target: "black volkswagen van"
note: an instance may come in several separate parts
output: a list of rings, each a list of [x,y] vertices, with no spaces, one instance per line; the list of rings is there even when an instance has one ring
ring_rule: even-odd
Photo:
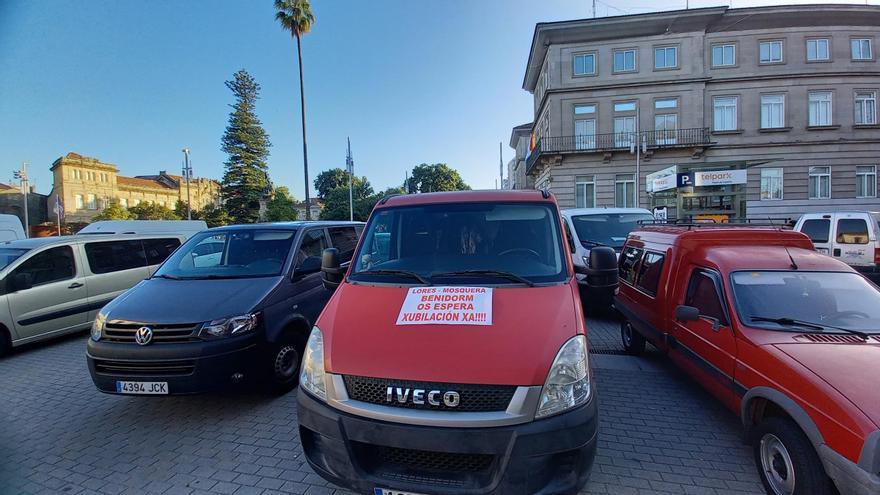
[[[311,328],[331,294],[321,286],[321,253],[326,248],[335,247],[344,261],[350,259],[363,228],[362,224],[354,222],[291,222],[286,223],[239,225],[206,230],[193,236],[164,262],[153,275],[111,301],[97,315],[87,347],[87,360],[91,376],[98,389],[106,393],[159,395],[196,393],[243,383],[260,385],[275,393],[283,393],[295,387],[298,381],[300,358]]]

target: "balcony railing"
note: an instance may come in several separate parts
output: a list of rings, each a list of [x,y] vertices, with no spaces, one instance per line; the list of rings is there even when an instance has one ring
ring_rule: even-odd
[[[666,148],[702,146],[710,144],[710,132],[708,128],[689,128],[672,130],[654,130],[637,132],[629,132],[555,137],[551,136],[541,138],[526,160],[527,172],[531,169],[541,154],[605,152],[609,151],[634,149],[637,142],[651,150]]]

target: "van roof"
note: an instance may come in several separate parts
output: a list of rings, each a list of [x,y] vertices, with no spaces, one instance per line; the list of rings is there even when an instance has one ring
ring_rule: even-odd
[[[807,236],[799,232],[779,227],[761,226],[728,226],[724,224],[674,225],[661,224],[663,225],[644,225],[630,234],[630,238],[635,238],[647,243],[655,243],[668,245],[690,243],[697,245],[709,243],[738,245],[747,244],[772,244],[813,249],[812,243]]]
[[[753,244],[748,246],[748,256],[743,255],[743,245],[709,245],[696,249],[692,255],[695,259],[708,261],[726,272],[758,270],[774,270],[793,269],[791,263],[793,259],[799,271],[822,271],[855,272],[852,268],[840,261],[817,252],[811,248],[795,247],[780,245],[763,245]]]
[[[555,202],[553,195],[539,190],[474,190],[468,191],[441,192],[399,195],[387,197],[378,203],[376,208],[380,208],[396,206],[408,206],[444,203],[477,202]]]
[[[266,223],[244,224],[229,225],[225,226],[211,228],[210,231],[233,230],[275,229],[282,230],[297,229],[312,226],[324,226],[326,227],[352,225],[363,225],[363,222],[343,221],[291,221],[289,222],[272,222]]]
[[[164,232],[155,232],[157,233],[134,234],[104,234],[100,235],[92,234],[40,237],[38,237],[0,242],[0,248],[10,248],[33,249],[54,244],[67,244],[72,242],[91,241],[134,240],[147,238],[166,237],[179,237],[181,234],[168,233]]]
[[[592,215],[621,214],[642,214],[653,215],[649,210],[641,208],[629,208],[607,207],[597,207],[593,208],[573,208],[561,210],[563,215],[569,217],[573,216]]]

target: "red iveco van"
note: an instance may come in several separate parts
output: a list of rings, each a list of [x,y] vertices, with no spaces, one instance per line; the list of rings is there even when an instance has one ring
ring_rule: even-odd
[[[324,251],[325,285],[336,290],[309,336],[302,367],[298,403],[301,442],[311,467],[330,482],[364,493],[387,494],[416,493],[546,494],[576,492],[586,481],[595,455],[598,419],[579,294],[556,201],[549,193],[538,191],[471,191],[386,197],[375,207],[349,268],[340,268],[333,249]],[[615,254],[611,251],[597,253],[597,266],[615,265]]]

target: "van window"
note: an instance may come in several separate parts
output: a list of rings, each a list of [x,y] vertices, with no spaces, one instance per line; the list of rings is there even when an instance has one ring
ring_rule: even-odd
[[[117,241],[86,243],[85,249],[89,265],[93,274],[100,274],[132,269],[146,266],[145,256],[141,242],[137,240]]]
[[[635,268],[643,254],[643,249],[630,246],[626,248],[620,256],[619,263],[619,278],[631,285],[634,285],[634,283],[636,272]]]
[[[165,263],[159,268],[154,276],[172,279],[222,279],[279,276],[287,258],[296,234],[296,230],[264,229],[252,229],[248,228],[225,231],[206,231],[196,234],[179,249],[173,252]]]
[[[839,219],[837,225],[837,234],[836,239],[837,243],[846,244],[867,244],[869,241],[868,227],[866,221],[862,219]]]
[[[60,246],[58,247],[49,249],[34,255],[25,261],[17,268],[12,272],[11,276],[23,273],[29,273],[32,278],[32,284],[35,286],[73,278],[76,272],[74,258],[72,250],[70,246]]]
[[[24,254],[28,252],[30,249],[14,248],[0,248],[0,270],[5,268]]]
[[[336,227],[328,229],[332,245],[339,250],[340,262],[344,263],[350,261],[352,257],[358,241],[358,234],[353,227]]]
[[[652,296],[656,295],[658,286],[664,263],[664,255],[652,252],[646,252],[638,271],[638,275],[636,285],[645,292]]]
[[[576,253],[576,248],[570,227],[569,228],[569,223],[566,219],[564,222],[563,220],[564,229],[566,237],[567,244],[571,253]]]
[[[696,307],[699,311],[700,315],[717,319],[721,325],[728,325],[727,318],[723,306],[722,300],[716,282],[719,278],[710,272],[703,270],[695,270],[692,274],[689,284],[685,305]]]
[[[805,220],[801,227],[801,232],[808,236],[814,243],[828,243],[830,236],[830,219],[808,219],[810,220]]]
[[[611,214],[592,214],[572,216],[572,223],[580,241],[585,247],[589,248],[599,245],[606,245],[618,250],[622,248],[629,233],[639,228],[641,222],[649,222],[655,220],[650,213],[613,213]]]
[[[296,268],[302,267],[307,264],[316,264],[319,268],[323,250],[329,247],[325,238],[323,229],[308,230],[304,235],[301,244],[296,256]],[[340,248],[340,259],[342,250]]]
[[[179,239],[175,238],[162,238],[158,239],[144,239],[143,244],[148,265],[155,265],[162,262],[181,244]]]

